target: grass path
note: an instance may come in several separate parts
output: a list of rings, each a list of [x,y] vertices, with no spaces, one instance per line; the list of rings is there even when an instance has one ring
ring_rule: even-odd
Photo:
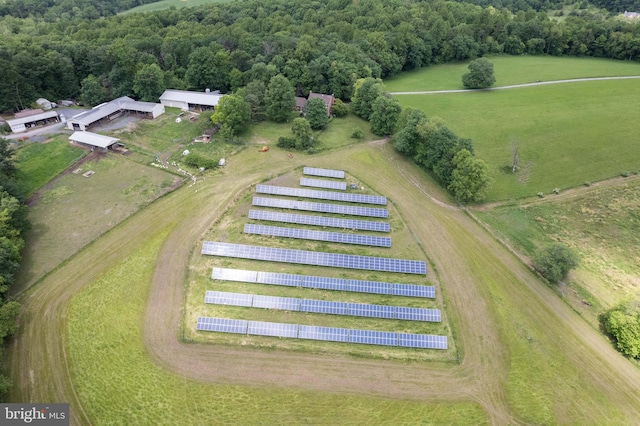
[[[66,317],[70,298],[165,230],[170,230],[158,253],[141,330],[145,349],[156,364],[189,382],[259,386],[276,391],[280,389],[353,394],[421,401],[454,410],[457,403],[479,403],[492,424],[547,423],[569,423],[578,424],[629,423],[640,417],[640,372],[540,282],[531,272],[463,212],[431,199],[447,200],[419,169],[395,153],[388,144],[360,145],[317,156],[295,156],[291,159],[276,149],[260,162],[242,160],[254,156],[253,151],[244,152],[229,163],[224,175],[209,179],[195,191],[184,187],[148,207],[99,239],[41,281],[24,295],[20,329],[7,353],[9,370],[15,384],[10,401],[71,401],[74,424],[86,424],[91,416],[84,413],[68,366]],[[251,184],[301,165],[335,168],[340,164],[396,204],[436,268],[453,325],[462,361],[459,365],[403,363],[308,354],[266,351],[249,348],[180,343],[181,327],[194,327],[180,322],[190,252],[200,249],[200,238],[233,199]]]

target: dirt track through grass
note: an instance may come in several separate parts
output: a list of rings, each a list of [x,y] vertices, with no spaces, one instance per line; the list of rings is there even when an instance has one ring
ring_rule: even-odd
[[[117,227],[49,276],[25,295],[20,329],[8,353],[8,365],[16,387],[9,396],[12,401],[71,401],[74,423],[86,423],[68,367],[65,318],[70,298],[88,284],[94,281],[163,229],[172,229],[158,255],[147,303],[142,333],[146,350],[159,366],[185,379],[208,383],[261,386],[266,388],[323,391],[389,397],[441,404],[476,401],[483,408],[492,424],[543,423],[568,423],[581,424],[628,423],[640,417],[640,372],[611,348],[604,338],[575,314],[520,263],[465,214],[425,195],[444,200],[417,168],[395,154],[387,144],[353,146],[324,156],[288,158],[276,149],[261,164],[244,162],[241,155],[227,167],[225,175],[207,180],[195,193],[185,187],[162,199]],[[217,216],[221,215],[236,195],[268,175],[305,165],[332,168],[342,166],[377,190],[393,199],[437,269],[463,361],[459,365],[435,364],[415,364],[218,346],[180,343],[181,327],[194,327],[180,322],[190,252],[201,249],[199,240]]]

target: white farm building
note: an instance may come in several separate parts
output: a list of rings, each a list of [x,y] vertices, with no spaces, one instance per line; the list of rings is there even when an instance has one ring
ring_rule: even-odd
[[[79,145],[89,147],[93,149],[97,148],[104,151],[110,150],[119,145],[120,139],[85,131],[75,131],[69,138],[70,141]]]
[[[25,116],[21,116],[14,119],[7,120],[7,124],[9,125],[13,133],[17,133],[24,132],[38,126],[44,126],[59,122],[59,117],[57,111],[48,111],[44,112],[41,112]]]
[[[134,113],[137,117],[154,119],[165,112],[163,104],[136,101],[126,96],[124,96],[100,105],[99,105],[88,111],[76,115],[67,121],[67,127],[72,130],[85,130],[96,125],[107,123],[124,115],[129,115]]]
[[[221,95],[219,91],[211,92],[199,92],[179,90],[174,90],[168,89],[163,93],[159,99],[163,106],[180,108],[185,111],[211,111],[217,106],[220,99],[226,95]]]

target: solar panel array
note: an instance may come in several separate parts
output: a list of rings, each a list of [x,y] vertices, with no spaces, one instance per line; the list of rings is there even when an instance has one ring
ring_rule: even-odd
[[[390,228],[389,224],[384,222],[377,222],[335,218],[329,218],[322,216],[317,216],[303,215],[257,210],[250,210],[248,215],[249,219],[262,220],[285,223],[290,223],[347,229],[361,230],[383,232],[389,232]]]
[[[350,269],[356,269],[426,275],[426,263],[422,261],[377,257],[299,250],[218,242],[204,241],[201,254],[208,255],[279,262],[312,265]]]
[[[325,169],[319,168],[308,167],[304,167],[303,174],[307,175],[311,175],[325,177],[340,178],[344,178],[344,171],[340,170]]]
[[[320,213],[330,213],[354,216],[361,216],[381,218],[388,218],[388,212],[386,209],[345,205],[326,203],[321,203],[281,199],[258,197],[253,197],[252,203],[254,206],[280,208],[295,210],[319,212]]]
[[[435,298],[435,287],[418,285],[380,282],[327,277],[268,272],[262,272],[222,268],[213,268],[212,279],[242,282],[289,286],[321,289],[379,294],[385,294],[414,297]]]
[[[356,316],[389,319],[395,319],[415,321],[441,322],[440,310],[435,309],[415,308],[399,306],[365,304],[284,297],[231,293],[212,291],[205,291],[205,303],[211,304],[241,306],[248,307],[317,313]]]
[[[341,190],[346,190],[346,182],[336,181],[331,181],[319,179],[313,179],[301,177],[300,180],[300,186],[312,187]]]
[[[344,244],[363,245],[381,247],[391,247],[391,239],[387,237],[383,237],[355,234],[331,232],[284,227],[280,227],[248,223],[244,227],[244,233],[251,234],[274,236],[299,239],[340,243]]]
[[[381,196],[336,192],[305,189],[259,184],[256,187],[256,192],[273,195],[278,195],[328,200],[337,201],[358,203],[371,204],[386,205],[387,201],[385,196]]]
[[[238,320],[222,318],[204,317],[197,318],[196,330],[279,337],[283,337],[364,344],[395,346],[414,348],[447,350],[448,346],[447,336],[401,333],[381,331],[338,328],[267,322]]]

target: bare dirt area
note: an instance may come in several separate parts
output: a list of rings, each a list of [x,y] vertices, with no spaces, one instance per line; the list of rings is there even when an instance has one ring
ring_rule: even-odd
[[[53,272],[24,297],[20,329],[9,352],[8,364],[16,387],[11,393],[11,400],[34,401],[58,400],[71,402],[74,424],[89,422],[77,396],[65,351],[65,313],[71,297],[162,229],[172,228],[159,254],[148,297],[143,327],[144,345],[151,359],[163,368],[192,381],[350,393],[433,402],[475,401],[483,408],[491,424],[526,424],[511,402],[510,374],[527,363],[514,356],[527,335],[534,334],[541,349],[530,357],[538,360],[547,351],[556,351],[576,369],[563,374],[580,376],[588,386],[596,387],[608,403],[613,399],[627,419],[640,419],[640,372],[539,281],[531,272],[462,210],[448,204],[445,197],[425,180],[418,169],[392,151],[387,144],[351,146],[322,156],[291,159],[272,156],[262,168],[239,160],[217,177],[205,180],[197,194],[185,188],[159,200],[101,238]],[[461,362],[457,365],[438,363],[407,363],[202,344],[181,343],[182,328],[194,326],[182,322],[185,282],[191,255],[199,256],[202,237],[245,190],[268,175],[277,175],[303,165],[331,168],[341,165],[380,194],[389,194],[425,250],[442,285],[447,312],[451,316]],[[556,401],[557,423],[579,423],[580,404],[598,407],[595,399],[580,400],[581,389],[579,385],[566,396],[567,401]]]

